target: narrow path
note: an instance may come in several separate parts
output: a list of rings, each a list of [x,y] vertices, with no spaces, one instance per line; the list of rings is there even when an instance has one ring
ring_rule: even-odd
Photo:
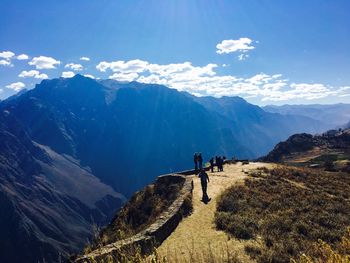
[[[220,193],[232,185],[238,183],[242,183],[247,176],[246,172],[260,167],[269,166],[269,164],[261,163],[251,163],[246,165],[238,164],[225,165],[224,172],[220,172],[208,173],[210,180],[208,187],[208,194],[211,200],[207,205],[200,201],[202,193],[199,179],[194,177],[193,205],[194,209],[193,213],[182,221],[176,229],[163,243],[158,249],[158,254],[162,257],[166,256],[169,262],[208,262],[208,258],[212,262],[222,262],[227,261],[228,257],[238,258],[242,262],[253,262],[244,252],[244,246],[255,241],[240,241],[233,238],[229,239],[227,235],[222,231],[215,230],[214,218],[216,207],[216,202]]]

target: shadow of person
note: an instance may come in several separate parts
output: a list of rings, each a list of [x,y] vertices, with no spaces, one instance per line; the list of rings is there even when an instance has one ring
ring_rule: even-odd
[[[209,195],[207,195],[203,196],[203,198],[201,200],[204,204],[208,204],[211,200],[212,199],[207,196]]]

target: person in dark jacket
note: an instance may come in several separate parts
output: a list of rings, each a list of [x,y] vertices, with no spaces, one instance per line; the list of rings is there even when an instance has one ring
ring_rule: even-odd
[[[210,200],[207,193],[207,183],[209,182],[209,178],[207,173],[206,173],[204,169],[201,169],[199,174],[198,175],[199,179],[200,178],[202,190],[202,201],[205,203],[209,202]]]
[[[194,155],[194,168],[197,172],[198,168],[198,156],[196,152]]]
[[[219,160],[218,170],[221,171],[223,171],[223,161],[224,163],[223,157],[219,156],[218,160]]]
[[[209,160],[211,172],[213,173],[214,169],[214,158],[213,157]]]
[[[198,165],[199,169],[202,169],[203,165],[202,167],[203,159],[201,153],[199,153],[198,156]]]

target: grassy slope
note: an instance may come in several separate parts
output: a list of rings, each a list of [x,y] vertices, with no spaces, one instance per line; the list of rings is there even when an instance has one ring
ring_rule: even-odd
[[[142,190],[134,194],[131,198],[117,214],[110,224],[100,232],[93,245],[93,248],[100,247],[131,236],[145,229],[154,222],[161,213],[167,209],[176,198],[184,182],[174,183],[160,183],[156,182],[147,186]],[[89,248],[84,252],[89,252],[91,248]]]
[[[348,173],[316,171],[303,168],[292,168],[283,166],[270,170],[264,169],[250,174],[254,177],[245,180],[244,185],[236,185],[226,190],[219,199],[215,218],[216,226],[237,238],[258,241],[255,245],[246,245],[245,250],[251,257],[259,262],[289,262],[291,257],[296,257],[302,252],[308,251],[315,241],[321,239],[330,244],[336,244],[345,232],[346,227],[350,225],[350,177]]]

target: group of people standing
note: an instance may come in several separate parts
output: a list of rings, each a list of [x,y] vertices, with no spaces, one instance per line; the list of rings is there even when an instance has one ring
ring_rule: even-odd
[[[215,156],[215,163],[214,161],[214,157],[213,157],[209,160],[211,172],[214,172],[214,166],[217,166],[218,172],[221,171],[223,171],[223,166],[224,162],[226,159],[226,157],[224,156],[220,157],[222,156]]]
[[[223,171],[223,165],[226,158],[225,156],[215,156],[215,158],[213,157],[209,160],[211,172],[214,172],[214,166],[217,166],[218,172],[221,171]],[[200,152],[196,152],[194,155],[194,168],[196,171],[202,169],[203,167],[203,160],[202,155]]]

